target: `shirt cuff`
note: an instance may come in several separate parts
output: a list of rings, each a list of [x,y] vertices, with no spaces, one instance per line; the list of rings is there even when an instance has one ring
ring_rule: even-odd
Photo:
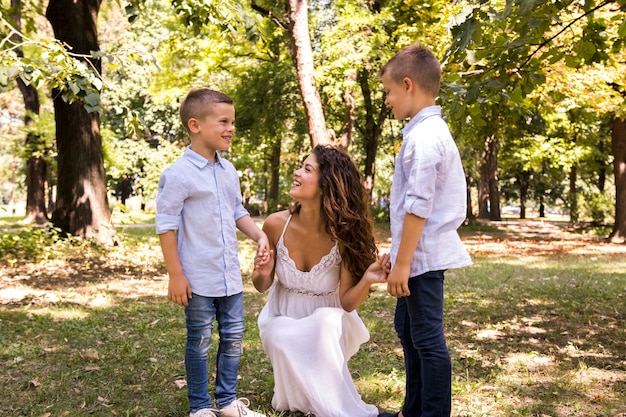
[[[176,215],[157,214],[155,219],[156,233],[161,234],[165,233],[171,230],[178,230],[180,222],[180,216]]]

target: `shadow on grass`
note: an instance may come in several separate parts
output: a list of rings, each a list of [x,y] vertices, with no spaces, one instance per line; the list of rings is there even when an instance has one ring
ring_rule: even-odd
[[[184,314],[181,308],[165,300],[167,278],[155,242],[105,256],[94,254],[73,259],[23,264],[14,268],[0,267],[4,277],[0,283],[0,361],[5,365],[0,377],[4,392],[0,399],[0,414],[14,417],[51,415],[152,416],[182,417],[187,415],[186,389],[184,385]],[[624,314],[626,310],[626,259],[602,254],[593,257],[562,254],[558,256],[515,256],[505,253],[501,257],[474,255],[475,266],[446,273],[446,329],[453,362],[453,407],[455,416],[590,416],[617,417],[626,410],[626,341]],[[351,373],[364,400],[384,410],[398,410],[404,391],[402,352],[393,328],[394,301],[380,285],[358,311],[372,335],[350,362]],[[273,380],[270,363],[261,346],[255,321],[267,294],[257,294],[249,285],[249,276],[244,276],[247,331],[240,373],[239,394],[250,399],[254,407],[270,416],[299,415],[271,411]],[[217,343],[211,345],[211,373]],[[249,257],[250,247],[241,251]]]

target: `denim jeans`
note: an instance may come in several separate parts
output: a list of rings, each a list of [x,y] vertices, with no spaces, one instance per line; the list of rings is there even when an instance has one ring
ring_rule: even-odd
[[[219,344],[216,361],[215,402],[218,408],[226,406],[236,399],[236,388],[238,371],[242,349],[244,330],[243,307],[243,292],[235,295],[226,297],[205,297],[194,294],[185,309],[187,333],[185,357],[185,362],[190,410],[194,412],[204,408],[211,408],[211,399],[208,393],[208,367],[207,362],[213,326],[213,319],[216,318],[219,335]]]
[[[444,335],[443,314],[444,271],[432,271],[409,279],[410,296],[397,299],[394,324],[404,352],[406,379],[405,398],[402,412],[405,417],[449,417],[451,413],[451,361]]]

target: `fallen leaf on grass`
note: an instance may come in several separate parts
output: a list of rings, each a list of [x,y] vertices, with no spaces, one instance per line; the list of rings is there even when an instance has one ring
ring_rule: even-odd
[[[94,371],[98,371],[100,370],[99,366],[86,366],[85,369],[85,371],[89,372]]]
[[[93,349],[87,349],[84,354],[83,357],[91,361],[97,361],[99,360],[99,356],[98,352]]]
[[[591,398],[591,401],[594,402],[602,401],[604,399],[604,395],[602,392],[598,392],[598,393],[593,394]]]
[[[187,384],[186,380],[175,380],[173,383],[176,387],[180,389],[181,389],[188,385]]]

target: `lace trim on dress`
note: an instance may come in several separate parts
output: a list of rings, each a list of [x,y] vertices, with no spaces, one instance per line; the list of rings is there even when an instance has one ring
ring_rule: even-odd
[[[281,260],[287,273],[286,276],[293,278],[300,288],[296,289],[290,288],[286,286],[282,282],[283,287],[292,292],[314,295],[324,295],[313,291],[308,291],[307,288],[315,288],[317,279],[319,274],[331,267],[341,263],[341,256],[336,242],[332,248],[327,254],[323,256],[317,264],[312,267],[310,271],[302,271],[298,269],[294,260],[289,256],[289,251],[284,244],[284,234],[291,219],[290,215],[285,225],[282,233],[277,243],[276,248],[277,257]],[[326,294],[333,294],[335,290]]]
[[[279,281],[277,281],[278,285],[280,285],[285,291],[296,294],[300,295],[304,295],[314,297],[325,297],[334,294],[339,290],[339,286],[338,286],[332,291],[321,293],[314,292],[312,291],[308,291],[301,289],[297,289],[288,287]]]

